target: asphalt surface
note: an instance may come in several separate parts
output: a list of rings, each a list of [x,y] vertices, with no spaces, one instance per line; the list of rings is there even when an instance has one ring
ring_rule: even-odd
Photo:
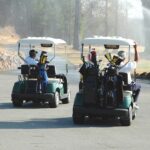
[[[17,79],[18,71],[12,71],[0,73],[0,150],[149,150],[150,144],[149,139],[150,141],[150,92],[149,94],[150,84],[146,81],[139,81],[142,86],[142,90],[139,99],[139,104],[140,108],[137,114],[136,118],[129,127],[124,127],[120,125],[118,121],[114,120],[104,121],[98,120],[94,120],[87,122],[83,125],[74,125],[72,119],[72,110],[75,94],[78,90],[78,86],[79,76],[78,71],[71,67],[67,76],[68,78],[71,91],[71,102],[68,104],[60,104],[58,108],[54,109],[49,107],[45,105],[35,106],[32,103],[24,104],[22,108],[13,108],[11,101],[11,91],[14,83]]]

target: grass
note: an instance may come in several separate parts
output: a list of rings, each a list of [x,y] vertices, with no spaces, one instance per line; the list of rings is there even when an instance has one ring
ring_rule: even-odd
[[[71,45],[70,47],[69,45],[66,50],[66,54],[63,48],[59,48],[59,49],[60,50],[56,51],[56,55],[58,55],[62,57],[67,58],[69,62],[77,66],[80,66],[78,65],[82,64],[82,62],[80,58],[80,51],[78,50],[72,49]],[[137,67],[136,72],[140,74],[141,73],[146,72],[150,72],[150,59],[144,58],[146,57],[141,57],[137,65]]]
[[[150,60],[144,59],[145,58],[141,59],[137,65],[137,73],[150,72]]]

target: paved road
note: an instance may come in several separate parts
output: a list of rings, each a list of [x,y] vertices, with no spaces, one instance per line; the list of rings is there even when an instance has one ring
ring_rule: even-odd
[[[119,125],[116,121],[106,122],[96,121],[82,125],[74,125],[72,121],[72,111],[73,101],[75,94],[78,89],[78,84],[79,76],[76,70],[72,69],[69,73],[68,76],[72,93],[72,100],[70,104],[66,104],[64,105],[60,104],[58,108],[54,109],[43,106],[36,107],[31,104],[26,104],[21,108],[14,108],[11,103],[10,97],[13,84],[17,79],[17,72],[14,71],[0,74],[0,150],[113,150],[148,150],[150,146],[150,98],[150,92],[149,94],[150,85],[142,82],[142,92],[140,96],[140,103],[139,101],[140,109],[136,118],[130,127],[123,127]]]

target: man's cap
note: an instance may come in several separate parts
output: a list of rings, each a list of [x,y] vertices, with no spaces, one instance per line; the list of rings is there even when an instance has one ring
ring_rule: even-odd
[[[32,49],[31,48],[30,53],[38,53],[36,50]]]
[[[123,59],[127,58],[126,57],[126,52],[122,50],[121,49],[118,53],[118,56],[122,58]]]

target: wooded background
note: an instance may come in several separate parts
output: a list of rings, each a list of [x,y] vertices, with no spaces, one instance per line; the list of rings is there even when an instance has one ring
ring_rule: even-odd
[[[79,48],[80,40],[85,37],[96,36],[120,36],[128,38],[133,38],[141,44],[145,44],[145,40],[148,46],[150,42],[146,41],[149,40],[146,36],[150,36],[149,32],[144,30],[145,26],[149,25],[147,22],[149,15],[143,19],[139,18],[129,18],[129,11],[132,6],[125,0],[0,0],[0,27],[13,26],[18,34],[22,37],[33,36],[47,36],[52,37],[61,38],[65,40],[75,48],[77,49]],[[149,0],[143,0],[143,6],[149,8],[150,4]]]

